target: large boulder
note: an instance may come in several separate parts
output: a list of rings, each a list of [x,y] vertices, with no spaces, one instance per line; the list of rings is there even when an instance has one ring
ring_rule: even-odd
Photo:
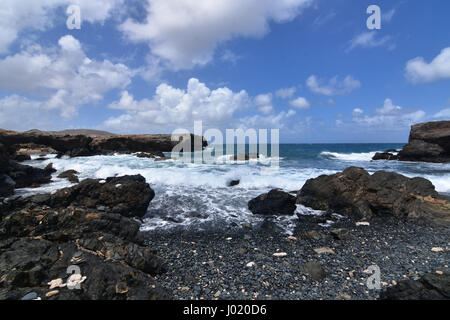
[[[14,194],[14,189],[16,184],[8,175],[4,174],[0,174],[0,197],[6,197],[10,196]]]
[[[388,288],[380,294],[380,299],[385,300],[450,300],[450,272],[442,272],[442,274],[434,273],[428,273],[418,280],[406,280],[400,281],[397,285]]]
[[[444,162],[450,162],[450,121],[439,121],[435,122],[431,122],[423,123],[412,126],[408,144],[401,150],[398,156],[400,161],[410,161],[433,162],[439,163]]]
[[[14,161],[9,161],[9,170],[8,175],[14,180],[15,184],[15,188],[39,187],[40,185],[45,184],[51,182],[51,174],[53,173],[53,169],[49,167],[45,169],[36,168],[31,166],[19,164]]]
[[[249,201],[248,206],[249,210],[254,214],[261,215],[293,215],[296,209],[296,197],[288,193],[282,191],[278,189],[272,189],[269,193],[261,195]]]
[[[358,219],[376,216],[391,215],[412,220],[423,220],[439,225],[450,225],[450,198],[438,194],[430,181],[422,178],[409,178],[399,174],[391,172],[379,171],[371,175],[362,168],[350,167],[344,171],[333,175],[323,175],[317,178],[308,180],[298,194],[299,203],[317,210],[332,212],[354,217]]]
[[[139,224],[134,220],[117,214],[102,212],[81,207],[71,207],[52,209],[34,202],[33,197],[7,203],[8,208],[1,210],[5,216],[0,220],[0,273],[2,277],[2,283],[0,287],[0,299],[20,299],[30,291],[34,292],[42,299],[88,299],[92,300],[101,299],[125,300],[130,299],[167,299],[169,295],[149,276],[155,276],[164,271],[164,263],[144,241],[144,237],[139,231]],[[69,268],[78,267],[84,280],[78,289],[71,290],[64,285],[51,288],[49,284],[57,279],[63,284],[68,283]]]
[[[59,190],[55,194],[44,196],[37,196],[40,203],[48,205],[54,208],[67,206],[76,204],[88,208],[96,208],[103,207],[107,210],[128,217],[142,217],[146,214],[150,201],[154,198],[155,193],[146,182],[144,177],[139,174],[134,176],[112,177],[105,180],[95,179],[87,179],[72,187]]]

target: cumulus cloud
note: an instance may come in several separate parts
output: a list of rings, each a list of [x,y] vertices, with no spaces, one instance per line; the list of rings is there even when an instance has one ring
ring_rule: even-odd
[[[109,18],[113,10],[118,8],[123,2],[123,0],[2,0],[0,7],[0,53],[4,53],[8,51],[9,46],[17,39],[20,33],[26,30],[33,30],[42,31],[47,29],[53,25],[54,16],[56,9],[68,7],[70,5],[79,5],[81,9],[82,21],[91,23],[98,22],[102,23]]]
[[[259,95],[254,98],[254,103],[260,112],[266,115],[270,115],[270,114],[274,113],[274,108],[272,102],[272,98],[273,98],[272,94],[268,93],[270,94],[263,94]]]
[[[328,82],[318,79],[315,75],[311,75],[306,82],[307,86],[312,92],[328,96],[339,95],[346,95],[357,89],[361,87],[360,81],[355,79],[349,75],[341,81],[339,81],[337,76],[332,78]]]
[[[407,62],[406,69],[406,76],[408,80],[414,83],[424,83],[433,82],[444,79],[450,79],[450,47],[449,47],[442,50],[440,54],[437,56],[429,63],[426,62],[423,57],[418,57],[411,60]]]
[[[434,115],[433,118],[438,119],[442,119],[449,120],[450,118],[450,108],[446,108],[448,109],[444,109]]]
[[[265,116],[257,115],[246,117],[240,119],[241,127],[248,128],[253,128],[257,129],[262,128],[285,129],[283,128],[289,129],[287,123],[292,117],[296,115],[296,111],[291,109],[287,111],[281,111],[280,113],[270,116]]]
[[[289,102],[290,106],[291,106],[298,109],[308,109],[310,108],[310,104],[307,99],[304,98],[304,97],[300,97],[298,98]]]
[[[362,48],[373,48],[388,45],[391,50],[395,47],[391,42],[392,37],[388,35],[381,37],[377,37],[377,31],[367,31],[369,32],[364,32],[356,36],[350,41],[347,50],[347,52],[359,47]]]
[[[292,98],[296,91],[296,89],[295,87],[292,87],[288,88],[283,88],[276,91],[276,96],[283,99],[287,99]]]
[[[47,99],[39,106],[48,110],[57,110],[63,118],[70,119],[76,116],[78,108],[84,104],[100,102],[108,91],[118,88],[123,90],[130,82],[134,72],[122,64],[114,64],[108,60],[98,61],[89,59],[83,51],[80,42],[72,36],[68,35],[61,38],[58,42],[59,46],[55,48],[45,49],[38,46],[32,46],[16,54],[0,60],[0,90],[31,95]]]
[[[198,65],[203,66],[212,60],[217,46],[222,43],[235,37],[260,37],[269,32],[269,22],[282,23],[291,21],[299,15],[303,9],[310,5],[315,0],[249,0],[245,1],[235,0],[199,0],[195,1],[183,0],[168,1],[164,0],[147,0],[147,16],[144,22],[139,22],[129,19],[120,26],[120,30],[132,41],[149,43],[152,55],[163,59],[167,66],[173,69],[188,69]]]
[[[352,119],[353,122],[366,127],[372,127],[378,129],[383,128],[387,128],[391,130],[400,130],[408,127],[425,119],[426,113],[420,110],[416,111],[407,110],[402,107],[394,105],[393,101],[390,99],[386,99],[383,106],[375,110],[375,114],[371,116],[366,115],[362,109],[358,108],[353,110]]]
[[[123,92],[120,100],[111,104],[109,108],[125,111],[122,115],[110,118],[104,122],[104,127],[114,129],[118,131],[141,131],[145,132],[161,130],[170,131],[179,127],[193,126],[194,121],[201,120],[208,126],[219,126],[228,125],[235,120],[233,116],[238,112],[243,110],[251,105],[251,100],[245,90],[234,92],[225,87],[214,90],[209,89],[205,84],[200,82],[198,79],[193,78],[188,81],[187,89],[181,89],[175,88],[167,84],[162,84],[158,86],[154,95],[151,99],[135,100],[133,96],[127,91]]]

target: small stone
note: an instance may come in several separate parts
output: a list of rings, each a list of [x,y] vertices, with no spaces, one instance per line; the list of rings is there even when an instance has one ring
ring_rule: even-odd
[[[247,268],[251,268],[255,266],[256,265],[255,262],[250,262],[246,264],[246,266]]]
[[[276,252],[278,253],[274,253],[273,256],[278,257],[283,257],[287,256],[287,253],[283,252]]]
[[[431,251],[436,252],[442,252],[445,250],[443,248],[439,247],[435,247],[431,249]]]
[[[221,294],[220,290],[218,291],[214,294],[215,297],[218,298]]]
[[[339,299],[347,300],[351,300],[351,296],[346,294],[340,294],[336,297]]]
[[[301,267],[301,268],[303,272],[308,274],[312,277],[311,278],[317,281],[318,281],[326,277],[326,272],[320,264],[320,263],[314,261],[310,261],[306,263]]]
[[[356,226],[370,226],[370,223],[368,222],[356,222]]]
[[[27,294],[20,299],[22,300],[34,300],[38,298],[38,296],[36,292],[31,292]]]
[[[67,284],[64,284],[62,279],[60,278],[52,280],[47,284],[51,287],[49,289],[51,290],[55,288],[60,288],[65,286]]]
[[[336,239],[339,240],[345,240],[349,238],[349,232],[347,229],[343,228],[338,228],[340,229],[334,229],[330,230],[331,235]]]
[[[292,236],[288,236],[289,237],[286,239],[290,240],[295,241],[298,239],[296,237]]]
[[[438,270],[437,269],[436,274],[443,275],[444,274],[443,271]]]
[[[318,254],[333,254],[335,253],[331,248],[325,247],[321,247],[323,248],[317,248],[313,250]]]
[[[233,239],[230,237],[225,239],[227,241],[231,241]]]
[[[49,291],[48,294],[47,292],[45,296],[47,297],[51,297],[55,295],[59,294],[59,290],[52,290],[54,291]]]

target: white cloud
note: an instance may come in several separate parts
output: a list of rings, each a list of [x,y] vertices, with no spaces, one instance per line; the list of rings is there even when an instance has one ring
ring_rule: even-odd
[[[444,109],[434,115],[433,118],[437,119],[441,119],[450,120],[450,108],[446,109]]]
[[[31,128],[37,128],[42,127],[51,128],[51,124],[45,121],[42,113],[47,111],[43,108],[43,103],[38,101],[33,101],[17,95],[11,95],[0,99],[0,127],[5,129],[16,130],[27,130]]]
[[[183,0],[147,0],[147,18],[141,23],[128,19],[121,25],[120,30],[132,41],[149,43],[152,55],[163,59],[166,64],[173,69],[188,69],[198,65],[205,65],[213,59],[215,50],[218,45],[235,37],[260,37],[269,32],[269,22],[282,23],[291,21],[299,15],[303,9],[311,4],[315,0],[281,0],[277,1],[269,0],[199,0],[195,1]]]
[[[193,78],[188,81],[187,89],[178,89],[166,84],[162,84],[158,86],[154,95],[151,99],[135,100],[133,96],[125,90],[120,100],[111,104],[109,108],[126,111],[125,113],[117,117],[113,117],[104,122],[104,127],[113,129],[119,131],[142,131],[146,132],[153,131],[162,130],[170,132],[179,127],[191,127],[196,120],[202,120],[205,126],[219,126],[228,125],[235,120],[234,114],[248,107],[251,103],[247,93],[243,90],[236,93],[225,87],[212,90],[207,87],[197,79]]]
[[[375,31],[367,31],[369,32],[364,32],[356,36],[350,41],[348,46],[347,51],[350,51],[354,49],[359,47],[364,48],[370,48],[379,47],[384,45],[388,45],[391,39],[393,39],[389,35],[379,38],[377,38],[377,32]],[[391,43],[389,46],[390,49],[394,49],[394,45]]]
[[[270,94],[263,94],[259,95],[254,98],[254,103],[260,112],[266,115],[270,115],[270,114],[274,113],[274,108],[272,102],[272,98],[273,98],[272,94],[268,93]]]
[[[443,79],[450,79],[450,47],[449,47],[442,50],[440,54],[436,57],[429,63],[426,62],[423,57],[418,57],[407,62],[406,69],[406,76],[408,80],[414,83],[421,83],[434,82]]]
[[[323,84],[324,80],[318,79],[314,74],[307,79],[306,83],[308,87],[312,92],[328,96],[339,95],[346,95],[357,89],[361,87],[361,83],[357,80],[350,76],[345,77],[343,81],[339,81],[337,76],[329,80],[327,84]]]
[[[292,87],[288,88],[283,88],[276,91],[276,96],[283,99],[287,99],[292,98],[296,91],[296,89],[295,87]]]
[[[426,113],[420,110],[416,111],[407,110],[399,106],[394,105],[391,99],[386,99],[382,108],[375,109],[375,114],[371,116],[367,116],[362,109],[358,108],[353,110],[352,119],[353,122],[366,127],[372,127],[377,129],[384,128],[392,130],[401,130],[421,121],[426,118]]]
[[[67,7],[72,4],[79,5],[81,9],[82,18],[82,22],[89,22],[91,23],[98,22],[102,23],[109,18],[113,10],[118,8],[123,2],[123,0],[2,0],[0,6],[0,53],[4,53],[8,51],[9,46],[18,38],[20,33],[25,31],[32,30],[42,31],[47,29],[52,26],[56,9]],[[64,21],[64,29],[65,27],[65,19],[61,19]]]
[[[129,84],[134,73],[123,64],[114,64],[108,60],[98,61],[89,59],[83,51],[80,42],[69,35],[60,38],[57,48],[44,49],[39,46],[32,46],[16,54],[0,60],[0,90],[24,93],[49,99],[40,107],[49,110],[58,110],[63,118],[70,119],[76,116],[78,107],[90,103],[96,103],[102,100],[105,93],[116,88],[124,88]]]
[[[300,97],[298,98],[289,102],[290,106],[294,107],[298,109],[306,109],[310,108],[310,103],[304,97]]]
[[[246,128],[256,128],[254,129],[262,128],[281,129],[285,128],[289,130],[287,127],[287,123],[292,117],[296,115],[296,111],[292,110],[282,111],[275,115],[266,116],[256,115],[240,119],[241,125]]]

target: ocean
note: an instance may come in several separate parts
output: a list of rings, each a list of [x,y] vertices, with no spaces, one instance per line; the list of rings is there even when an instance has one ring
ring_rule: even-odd
[[[288,192],[299,190],[307,180],[325,174],[331,174],[341,171],[350,166],[363,167],[371,173],[379,170],[394,171],[410,177],[423,177],[430,180],[439,192],[450,193],[450,164],[417,163],[390,161],[370,161],[376,152],[392,149],[401,149],[404,144],[280,144],[279,149],[279,169],[273,168],[263,161],[252,160],[230,164],[223,161],[215,164],[197,164],[174,160],[156,162],[152,159],[138,158],[133,155],[100,156],[56,159],[54,155],[50,155],[48,160],[41,161],[32,160],[25,163],[42,168],[51,162],[58,172],[53,175],[53,182],[40,188],[16,190],[18,194],[25,195],[47,192],[72,185],[66,180],[55,177],[61,172],[70,169],[78,171],[80,180],[87,178],[106,178],[112,176],[142,174],[157,194],[150,205],[141,227],[141,231],[160,230],[176,228],[199,229],[227,224],[240,225],[244,223],[260,223],[263,218],[252,215],[246,206],[249,200],[274,188],[280,188]],[[278,223],[290,234],[297,216],[276,218]],[[298,205],[297,214],[321,214]],[[231,187],[227,186],[231,180],[240,180],[239,186]]]

